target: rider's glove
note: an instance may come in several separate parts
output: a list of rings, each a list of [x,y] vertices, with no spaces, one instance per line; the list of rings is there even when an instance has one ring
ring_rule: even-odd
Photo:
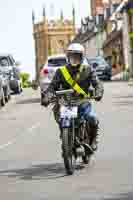
[[[95,96],[94,95],[94,90],[93,89],[89,89],[90,98],[91,97]]]
[[[75,91],[74,94],[75,97],[80,97],[83,96],[79,93]]]
[[[99,97],[95,97],[96,102],[97,101],[101,101],[102,97],[100,95]]]

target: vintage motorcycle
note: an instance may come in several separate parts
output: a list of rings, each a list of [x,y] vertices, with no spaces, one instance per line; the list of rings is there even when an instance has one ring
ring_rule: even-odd
[[[68,175],[72,175],[74,171],[76,161],[78,157],[82,157],[83,162],[88,165],[91,155],[94,153],[90,145],[89,146],[90,140],[90,134],[89,122],[87,121],[83,118],[79,118],[79,116],[78,109],[80,104],[91,99],[88,98],[83,100],[78,100],[73,97],[74,95],[72,94],[75,92],[71,89],[67,90],[56,91],[54,96],[56,97],[52,98],[51,103],[58,104],[59,108],[59,117],[58,121],[61,133],[62,147],[62,154],[64,161],[65,168]]]

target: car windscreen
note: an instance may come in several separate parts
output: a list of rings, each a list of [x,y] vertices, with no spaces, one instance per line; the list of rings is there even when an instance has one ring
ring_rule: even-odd
[[[99,67],[100,66],[103,65],[101,66],[106,65],[107,65],[106,61],[102,58],[93,58],[95,59],[90,59],[88,60],[90,64],[92,64],[97,63]]]
[[[51,66],[56,67],[66,65],[66,58],[52,58],[48,60],[48,66]]]

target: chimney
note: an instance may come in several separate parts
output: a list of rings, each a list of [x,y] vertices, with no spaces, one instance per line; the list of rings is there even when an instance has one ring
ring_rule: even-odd
[[[118,7],[120,5],[121,1],[115,0],[116,1],[113,0],[111,6],[111,13],[115,12],[115,11]]]

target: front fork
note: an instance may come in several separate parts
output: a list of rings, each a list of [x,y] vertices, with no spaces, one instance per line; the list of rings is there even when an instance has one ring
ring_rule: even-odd
[[[74,145],[75,139],[75,120],[76,119],[72,118],[72,123],[71,121],[72,125],[72,141]]]
[[[62,130],[64,128],[69,128],[71,133],[73,145],[74,143],[76,146],[80,146],[80,144],[84,141],[85,135],[85,130],[86,124],[85,120],[82,124],[82,126],[78,127],[77,126],[77,131],[75,132],[76,127],[75,120],[74,118],[64,118],[60,119],[60,129]]]
[[[83,156],[85,153],[84,147],[82,146],[82,142],[85,140],[83,139],[85,134],[84,129],[86,124],[84,122],[82,136],[81,134],[81,130],[78,129],[80,128],[76,127],[76,124],[74,123],[76,123],[74,118],[69,119],[65,118],[67,119],[61,119],[60,122],[61,131],[63,128],[67,128],[69,129],[68,134],[69,134],[68,138],[69,136],[69,142],[72,144],[70,145],[72,148],[71,154],[72,153],[74,156],[76,160],[78,156]],[[75,129],[77,128],[77,130]]]
[[[75,119],[73,118],[64,118],[60,119],[60,123],[59,121],[60,125],[60,129],[62,130],[64,128],[68,128],[70,130],[71,138],[72,146],[74,146],[75,140]]]

